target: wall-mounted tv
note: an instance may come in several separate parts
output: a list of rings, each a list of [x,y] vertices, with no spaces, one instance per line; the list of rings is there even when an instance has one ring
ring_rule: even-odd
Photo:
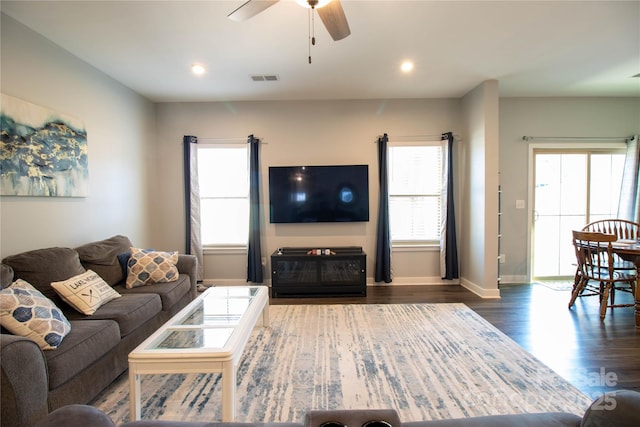
[[[279,166],[269,167],[269,188],[270,222],[275,223],[353,222],[369,220],[368,165],[336,165],[334,166]]]

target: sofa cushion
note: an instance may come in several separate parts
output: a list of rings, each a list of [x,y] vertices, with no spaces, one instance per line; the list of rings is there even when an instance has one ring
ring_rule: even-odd
[[[111,301],[97,309],[93,315],[89,316],[84,316],[76,311],[67,312],[68,320],[93,319],[97,319],[114,320],[118,324],[120,331],[120,336],[125,337],[161,312],[162,306],[160,297],[156,294],[141,294],[122,295],[122,297]]]
[[[92,315],[99,307],[112,300],[121,296],[97,274],[91,270],[64,281],[56,282],[52,282],[51,285],[54,289],[62,298],[66,302],[78,311],[86,315]]]
[[[175,304],[183,298],[186,294],[190,292],[191,283],[189,275],[184,274],[180,274],[177,281],[162,283],[158,283],[151,286],[138,287],[129,289],[122,284],[114,287],[116,291],[123,295],[145,293],[145,294],[152,293],[159,295],[162,302],[162,311],[171,311]]]
[[[107,239],[86,244],[76,248],[81,262],[86,269],[90,269],[94,271],[110,285],[114,285],[120,282],[125,278],[118,260],[118,255],[129,250],[132,245],[128,237],[120,235],[117,235]]]
[[[62,306],[62,300],[50,285],[54,281],[63,281],[86,271],[82,265],[81,265],[78,254],[75,250],[68,248],[54,247],[25,252],[7,257],[2,262],[8,264],[14,271],[15,277],[23,279],[32,285],[41,292],[45,296],[53,301],[58,306]]]
[[[8,265],[3,263],[4,264],[0,264],[0,287],[3,289],[8,287],[13,283],[14,273],[13,269]]]
[[[116,322],[109,320],[79,320],[71,322],[71,331],[60,346],[54,351],[45,352],[49,375],[49,388],[54,389],[63,384],[97,361],[120,342],[120,333]]]
[[[9,287],[0,291],[0,324],[9,331],[16,335],[30,338],[45,350],[55,349],[62,343],[63,339],[70,331],[70,324],[60,309],[54,305],[52,301],[47,298],[40,292],[24,280],[18,279]]]
[[[515,427],[579,427],[581,418],[574,414],[559,412],[551,412],[549,413],[528,413],[508,415],[497,415],[452,419],[426,421],[406,422],[402,424],[402,427]]]
[[[179,274],[176,265],[178,261],[178,251],[168,252],[141,249],[132,247],[130,256],[127,264],[128,272],[126,283],[126,288],[133,288],[150,284],[171,282],[177,280]]]

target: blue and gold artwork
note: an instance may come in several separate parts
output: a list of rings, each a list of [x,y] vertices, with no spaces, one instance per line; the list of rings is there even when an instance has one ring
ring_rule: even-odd
[[[1,134],[0,157],[0,195],[11,196],[84,197],[88,195],[88,172],[87,135],[83,124],[79,120],[13,97],[2,94],[0,116]]]

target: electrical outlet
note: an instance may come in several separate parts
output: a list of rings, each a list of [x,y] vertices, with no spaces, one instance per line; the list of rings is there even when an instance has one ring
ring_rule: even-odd
[[[266,261],[267,263],[266,257],[262,257],[261,260],[262,265],[265,266],[266,266]]]
[[[499,262],[500,264],[504,264],[506,261],[506,255],[503,253],[501,253],[499,257]]]
[[[526,201],[518,199],[520,200],[516,200],[516,209],[524,209],[525,207],[525,202]]]

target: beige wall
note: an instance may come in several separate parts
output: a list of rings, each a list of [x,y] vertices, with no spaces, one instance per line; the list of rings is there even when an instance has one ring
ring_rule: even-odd
[[[204,138],[244,138],[251,133],[265,141],[261,148],[262,196],[263,213],[268,212],[268,167],[278,165],[321,164],[368,164],[370,189],[370,221],[365,223],[318,224],[269,224],[268,216],[263,215],[263,255],[267,257],[278,247],[291,246],[329,247],[334,246],[362,246],[368,255],[367,262],[368,281],[373,283],[373,276],[378,197],[376,137],[386,132],[390,138],[415,135],[439,135],[447,130],[460,135],[460,100],[442,99],[418,100],[303,101],[214,103],[167,103],[158,105],[158,143],[159,169],[165,171],[163,179],[164,188],[173,194],[183,194],[181,168],[182,135],[189,134]],[[405,251],[393,253],[394,283],[441,283],[437,251]],[[205,255],[205,279],[219,283],[244,282],[246,275],[246,255],[227,252]],[[163,245],[182,245],[185,233],[179,225],[184,217],[183,208],[177,204],[171,209],[166,209],[153,225],[155,230],[164,230],[160,238]],[[268,267],[264,276],[270,278]]]
[[[530,235],[532,210],[529,205],[528,170],[528,143],[522,140],[522,136],[555,137],[583,137],[587,138],[608,137],[624,137],[640,133],[640,98],[500,98],[500,180],[502,192],[502,221],[501,225],[502,243],[501,252],[506,254],[505,263],[501,265],[500,273],[504,283],[527,283],[530,279]],[[516,200],[526,201],[525,209],[516,209]]]
[[[0,252],[2,257],[23,251],[51,246],[73,246],[118,234],[127,234],[137,245],[151,245],[148,223],[148,178],[152,172],[154,151],[149,148],[154,139],[155,113],[153,104],[7,16],[1,14],[1,87],[2,93],[76,117],[84,121],[88,137],[88,150],[90,195],[84,198],[0,197],[1,241]]]

